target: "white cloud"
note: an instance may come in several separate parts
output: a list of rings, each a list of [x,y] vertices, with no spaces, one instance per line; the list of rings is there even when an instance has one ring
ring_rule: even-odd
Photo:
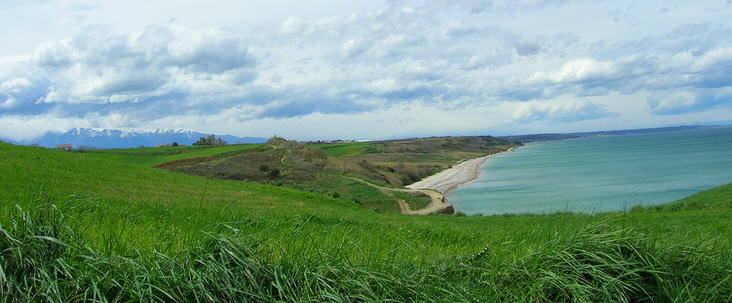
[[[293,16],[288,18],[284,21],[281,23],[280,28],[284,33],[289,34],[296,34],[302,32],[306,25],[305,25],[304,21],[297,17]]]
[[[677,90],[665,91],[652,94],[647,99],[647,103],[652,113],[659,115],[676,115],[706,111],[720,107],[725,107],[732,108],[732,85],[721,89],[713,89]]]
[[[657,113],[667,113],[674,112],[680,109],[693,107],[699,103],[699,98],[697,94],[689,91],[677,91],[679,92],[674,92],[659,94],[653,96],[649,98],[649,105],[652,112]]]
[[[343,56],[348,58],[356,56],[362,53],[368,49],[369,45],[364,41],[356,38],[353,38],[348,40],[343,43],[341,48],[343,52]]]
[[[6,111],[17,110],[29,112],[34,112],[33,107],[35,103],[40,103],[47,90],[42,80],[34,80],[27,77],[17,77],[1,82],[0,83],[0,108]]]
[[[34,63],[42,67],[52,69],[65,68],[69,66],[72,62],[73,49],[69,44],[70,40],[62,40],[60,41],[48,41],[43,43],[37,47],[33,55],[32,60]]]
[[[550,80],[556,83],[569,82],[586,81],[599,78],[604,78],[613,75],[612,64],[608,62],[602,62],[589,58],[582,58],[578,59],[575,59],[562,65],[559,69],[546,77]],[[535,74],[537,78],[541,78],[542,74]]]
[[[178,91],[195,91],[198,82],[211,86],[212,79],[224,78],[236,85],[253,79],[251,67],[257,62],[249,52],[247,42],[220,30],[197,30],[175,25],[165,26],[150,26],[144,32],[121,35],[110,32],[101,32],[90,35],[81,35],[71,39],[44,43],[36,49],[32,62],[45,71],[55,87],[45,102],[80,103],[91,103],[95,104],[145,101]]]
[[[120,23],[114,9],[120,9],[120,16],[131,16],[125,3],[100,1],[95,7],[55,4],[54,8],[79,14],[74,30],[34,46],[21,56],[0,57],[0,83],[8,83],[0,93],[0,118],[21,116],[28,118],[50,115],[71,121],[85,117],[109,125],[139,125],[145,121],[187,121],[191,128],[204,131],[207,123],[226,113],[234,125],[269,119],[287,120],[320,115],[365,115],[405,107],[419,107],[435,109],[496,108],[495,120],[546,126],[615,119],[615,113],[630,119],[627,108],[614,106],[632,98],[644,112],[631,118],[637,121],[657,116],[705,115],[730,103],[726,93],[732,80],[732,20],[723,16],[732,10],[704,0],[691,5],[678,4],[661,13],[655,3],[636,3],[633,10],[627,1],[598,4],[561,1],[468,1],[457,5],[444,1],[390,1],[379,7],[360,5],[349,10],[347,2],[332,3],[324,13],[304,8],[304,4],[285,5],[267,18],[233,17],[229,10],[242,7],[240,3],[210,3],[211,9],[221,11],[222,21],[197,19],[177,6],[168,12],[154,9],[163,4],[154,3],[138,13],[142,24]],[[593,96],[613,96],[617,101],[606,99],[594,102]],[[240,10],[246,16],[267,12]],[[429,121],[414,120],[427,130]],[[43,5],[25,5],[41,11]],[[109,14],[109,23],[98,21]]]
[[[591,120],[618,116],[616,114],[607,110],[605,106],[596,103],[575,101],[575,102],[558,103],[536,102],[528,102],[520,105],[511,118],[511,122],[525,123],[529,122],[542,121],[553,123],[568,123],[587,120]]]

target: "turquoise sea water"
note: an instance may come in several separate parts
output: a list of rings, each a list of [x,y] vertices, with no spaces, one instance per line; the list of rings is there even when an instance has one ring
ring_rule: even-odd
[[[697,130],[635,135],[607,137],[534,143],[518,149],[514,152],[504,153],[486,161],[476,181],[465,185],[447,195],[456,210],[467,214],[550,213],[565,211],[592,213],[629,209],[635,205],[649,205],[667,203],[687,196],[699,191],[732,182],[732,127],[723,129]]]

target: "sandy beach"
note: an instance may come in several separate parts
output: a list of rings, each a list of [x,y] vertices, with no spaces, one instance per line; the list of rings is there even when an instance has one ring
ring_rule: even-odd
[[[412,184],[406,186],[406,188],[415,189],[431,189],[442,193],[443,195],[461,185],[472,181],[477,178],[481,166],[487,159],[502,153],[501,151],[500,153],[493,154],[461,162],[454,166]],[[513,148],[503,152],[513,151]]]

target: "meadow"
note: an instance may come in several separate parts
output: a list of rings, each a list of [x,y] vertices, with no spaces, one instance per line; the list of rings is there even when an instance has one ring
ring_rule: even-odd
[[[419,302],[728,302],[732,300],[732,183],[660,207],[638,207],[626,212],[590,215],[567,213],[544,215],[468,216],[453,215],[411,216],[371,210],[352,200],[291,187],[196,176],[152,167],[168,161],[217,156],[263,146],[230,146],[199,149],[188,147],[156,151],[135,150],[94,153],[73,153],[0,143],[0,296],[2,302],[130,302],[362,302],[366,301]]]

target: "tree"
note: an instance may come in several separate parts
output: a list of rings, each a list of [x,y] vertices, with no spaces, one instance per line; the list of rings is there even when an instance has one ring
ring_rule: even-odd
[[[211,135],[207,137],[202,137],[196,142],[192,144],[194,145],[223,145],[228,144],[220,138],[217,138],[213,135]]]
[[[174,142],[173,141],[172,146],[178,146],[180,145],[176,142]]]

